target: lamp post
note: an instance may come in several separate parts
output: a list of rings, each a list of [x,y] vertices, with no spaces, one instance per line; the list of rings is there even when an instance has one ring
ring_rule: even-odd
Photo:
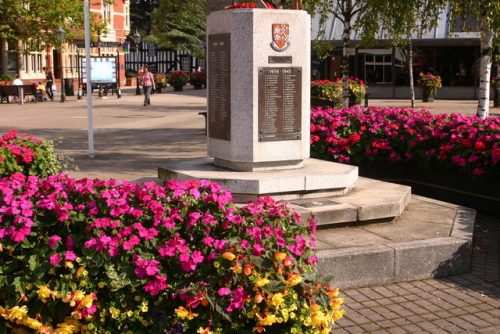
[[[138,32],[137,29],[136,31],[131,37],[131,38],[135,45],[136,49],[136,61],[138,61],[139,47],[140,42],[141,40],[141,36]],[[139,67],[137,71],[136,90],[136,95],[141,95],[141,93],[139,85]]]
[[[65,38],[65,30],[60,27],[56,30],[57,38],[59,39],[60,43],[60,62],[59,66],[60,72],[61,92],[61,103],[65,102],[66,99],[65,92],[63,73],[63,54],[62,56],[63,50],[62,46]]]

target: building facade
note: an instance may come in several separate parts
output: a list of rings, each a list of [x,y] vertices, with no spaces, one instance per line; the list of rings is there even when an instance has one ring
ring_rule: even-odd
[[[454,99],[477,99],[479,80],[480,34],[478,30],[477,21],[472,18],[465,20],[451,20],[451,7],[447,6],[439,14],[439,19],[436,27],[420,36],[415,34],[412,38],[413,48],[413,69],[415,82],[421,72],[441,75],[443,86],[437,93],[437,98]],[[368,91],[371,97],[382,98],[406,98],[410,97],[407,52],[404,48],[396,47],[390,47],[390,41],[384,40],[378,40],[374,46],[363,46],[357,32],[353,31],[351,35],[351,44],[349,61],[350,75],[361,79],[368,83]],[[335,46],[335,51],[331,56],[324,60],[315,59],[313,54],[312,79],[328,79],[332,80],[341,76],[343,23],[332,16],[327,23],[326,38]],[[318,36],[318,21],[313,19],[313,36]],[[417,95],[422,94],[417,86]]]
[[[81,59],[85,56],[84,35],[72,40],[66,40],[60,48],[50,45],[37,52],[23,52],[19,57],[17,49],[26,49],[17,47],[17,40],[0,40],[0,72],[5,73],[13,77],[20,72],[21,79],[26,83],[34,83],[46,79],[42,67],[47,67],[54,75],[56,86],[60,89],[62,75],[66,84],[73,89],[77,88],[81,81]],[[130,5],[129,0],[116,0],[111,4],[98,0],[92,0],[90,4],[90,11],[92,16],[100,20],[105,27],[92,36],[93,42],[91,51],[93,56],[100,56],[117,57],[118,69],[117,81],[125,84],[125,57],[122,46],[130,32]]]

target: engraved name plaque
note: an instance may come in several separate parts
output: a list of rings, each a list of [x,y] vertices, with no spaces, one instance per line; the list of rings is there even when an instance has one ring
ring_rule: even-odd
[[[230,141],[231,137],[230,125],[231,117],[230,103],[231,101],[230,86],[230,34],[214,34],[208,36],[208,70],[207,74],[208,78],[208,137]]]
[[[301,67],[260,67],[258,75],[258,108],[259,141],[273,141],[296,140],[301,139],[301,100],[302,96],[301,91],[302,71]]]

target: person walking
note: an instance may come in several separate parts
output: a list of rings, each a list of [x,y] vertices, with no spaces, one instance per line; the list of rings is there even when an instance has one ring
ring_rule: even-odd
[[[12,83],[12,85],[17,86],[18,94],[19,104],[24,104],[24,97],[23,82],[20,78],[19,74],[16,74],[16,78]]]
[[[47,71],[49,70],[45,67],[43,67],[43,71],[44,71],[46,76],[45,85],[45,91],[50,99],[52,102],[53,100],[53,94],[52,90],[53,82],[53,76],[51,71]]]
[[[149,72],[149,68],[146,64],[143,69],[142,80],[143,89],[144,93],[144,106],[146,106],[150,105],[150,97],[152,90],[156,88],[155,85],[153,73]]]

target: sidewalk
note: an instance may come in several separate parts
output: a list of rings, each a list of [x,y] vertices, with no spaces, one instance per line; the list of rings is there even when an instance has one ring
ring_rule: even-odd
[[[135,87],[122,89],[123,96],[120,100],[111,95],[101,100],[95,96],[93,109],[94,125],[95,159],[88,158],[87,129],[87,112],[85,98],[77,101],[75,97],[68,97],[67,103],[60,103],[57,95],[54,102],[15,104],[0,104],[0,133],[13,129],[33,135],[50,139],[63,138],[57,150],[74,159],[79,170],[69,172],[74,177],[89,177],[112,178],[139,181],[156,179],[156,169],[170,159],[206,156],[206,136],[204,132],[204,118],[197,113],[206,110],[206,90],[196,91],[187,88],[185,92],[174,93],[170,90],[152,96],[152,104],[149,108],[142,105],[143,96],[135,96]],[[341,291],[346,300],[346,317],[339,321],[332,333],[500,333],[500,219],[479,214],[476,223],[472,269],[470,273],[442,279],[430,279]],[[438,100],[432,103],[419,102],[417,107],[425,107],[436,113],[447,112],[475,113],[476,101],[446,101]],[[393,106],[408,106],[410,102],[402,100],[370,100],[370,105]],[[491,114],[500,115],[500,108],[491,108]]]

